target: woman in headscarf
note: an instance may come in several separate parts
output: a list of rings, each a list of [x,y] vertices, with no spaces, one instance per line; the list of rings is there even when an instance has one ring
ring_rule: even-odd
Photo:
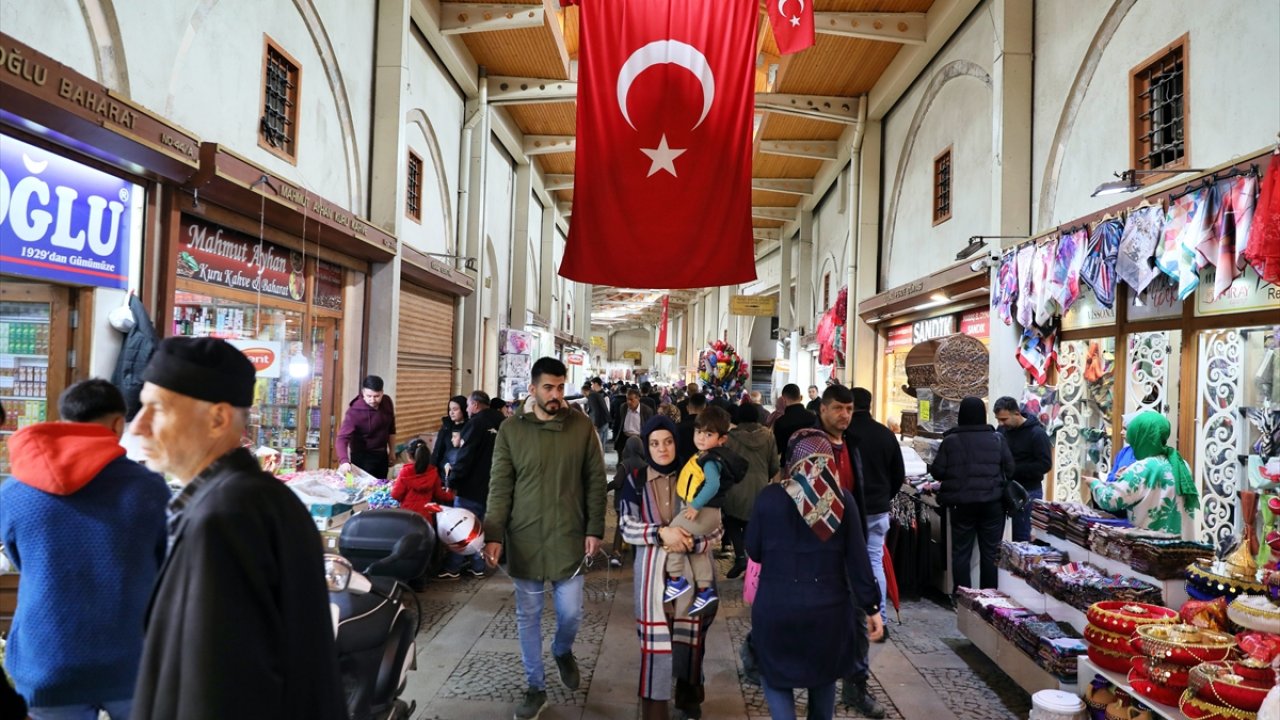
[[[617,465],[614,478],[607,487],[614,495],[614,509],[621,519],[621,510],[622,488],[628,475],[647,466],[644,442],[639,436],[632,436],[627,439]],[[622,567],[622,552],[624,545],[621,522],[616,523],[611,556],[609,558],[610,567]]]
[[[952,543],[952,575],[955,587],[971,587],[971,561],[975,538],[979,547],[981,588],[996,588],[998,584],[997,558],[1006,520],[1002,502],[1005,478],[1012,478],[1015,466],[1011,452],[1004,439],[987,422],[986,405],[978,397],[966,397],[960,403],[957,426],[946,432],[929,472],[939,482],[938,503],[949,508]]]
[[[446,416],[441,418],[441,426],[432,450],[431,463],[437,470],[441,479],[447,483],[452,461],[456,459],[457,449],[453,441],[453,433],[460,433],[468,418],[468,398],[463,395],[451,397],[448,403]]]
[[[1198,493],[1189,466],[1176,450],[1167,445],[1171,430],[1170,422],[1161,413],[1146,411],[1133,418],[1126,427],[1126,440],[1133,452],[1134,462],[1121,471],[1114,482],[1108,483],[1096,478],[1090,481],[1093,499],[1100,508],[1111,511],[1127,510],[1135,526],[1182,535],[1184,519],[1199,507]]]
[[[649,419],[642,428],[646,465],[626,475],[621,491],[620,522],[624,540],[636,548],[634,571],[634,601],[641,647],[641,667],[639,685],[642,720],[665,720],[668,716],[667,701],[673,699],[675,707],[687,718],[700,718],[704,694],[702,669],[708,630],[715,618],[714,609],[695,618],[688,615],[693,596],[691,592],[663,605],[667,551],[707,554],[722,533],[721,529],[704,536],[691,536],[686,530],[668,526],[677,514],[676,480],[679,469],[676,454],[675,422],[661,413]]]
[[[808,688],[808,719],[813,720],[834,717],[836,680],[851,674],[859,651],[854,642],[854,623],[866,621],[869,639],[877,640],[883,632],[878,606],[880,595],[872,571],[853,495],[840,487],[832,446],[824,431],[804,428],[793,434],[788,443],[788,468],[782,483],[769,485],[760,492],[747,527],[746,542],[748,555],[761,565],[759,584],[752,610],[752,641],[771,718],[778,720],[796,718],[794,688]]]

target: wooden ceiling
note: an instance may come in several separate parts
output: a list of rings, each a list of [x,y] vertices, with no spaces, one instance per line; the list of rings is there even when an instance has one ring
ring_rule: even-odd
[[[818,31],[814,47],[789,56],[779,55],[762,2],[757,36],[758,50],[757,92],[855,98],[869,92],[907,40],[896,39],[925,31],[922,16],[881,14],[926,13],[935,0],[814,0]],[[485,68],[489,76],[575,80],[579,39],[578,7],[560,8],[558,0],[516,0],[504,6],[442,2],[442,27],[452,23],[477,63]],[[768,141],[828,141],[828,152],[849,126],[845,123],[781,113],[761,108],[753,155],[753,178],[815,179],[829,160],[772,153],[761,149]],[[522,101],[504,106],[517,127],[527,135],[572,136],[575,132],[575,103],[566,99]],[[620,307],[657,294],[650,291],[600,287],[593,292],[593,323],[610,326],[656,320],[655,304],[624,314],[606,313],[606,307]],[[534,155],[533,159],[547,175],[573,175],[575,155],[570,151]],[[797,207],[805,196],[754,189],[751,202],[758,208]],[[864,32],[878,39],[829,34],[838,25],[864,26]],[[762,230],[781,228],[784,222],[755,216],[753,226]],[[672,292],[672,310],[689,302],[690,292]],[[572,189],[553,191],[558,203],[572,203]],[[502,30],[502,15],[505,7],[507,24],[524,25]],[[838,16],[832,13],[870,13],[878,15]]]

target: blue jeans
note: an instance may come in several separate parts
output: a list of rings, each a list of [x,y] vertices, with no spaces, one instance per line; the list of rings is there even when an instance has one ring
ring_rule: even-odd
[[[33,707],[29,709],[29,717],[33,720],[97,720],[99,716],[99,710],[105,710],[112,720],[128,720],[133,703],[132,698],[101,703],[101,705],[68,705]]]
[[[886,536],[890,526],[889,512],[867,515],[868,528],[867,549],[872,569],[880,590],[880,612],[883,621],[887,623],[887,587],[884,566],[884,548]]]
[[[522,659],[526,674],[527,686],[539,690],[545,690],[545,676],[542,648],[541,620],[544,604],[546,581],[512,578],[515,588],[517,623]],[[562,656],[571,652],[580,625],[583,609],[584,575],[550,582],[557,622],[551,648],[554,656]]]
[[[1038,488],[1034,490],[1028,490],[1029,499],[1023,511],[1018,515],[1012,518],[1012,540],[1016,542],[1025,542],[1030,540],[1031,536],[1031,524],[1032,500],[1043,499],[1043,488]]]
[[[794,690],[789,688],[774,688],[762,679],[761,684],[765,698],[772,720],[797,720],[794,694]],[[836,690],[835,681],[822,686],[808,688],[808,710],[806,716],[807,720],[831,720],[834,715]]]
[[[445,568],[450,571],[457,572],[469,561],[472,569],[482,573],[486,570],[483,553],[477,553],[469,556],[465,556],[450,552],[446,560]],[[485,505],[460,497],[455,497],[454,507],[471,511],[476,515],[477,521],[483,521],[485,514]]]

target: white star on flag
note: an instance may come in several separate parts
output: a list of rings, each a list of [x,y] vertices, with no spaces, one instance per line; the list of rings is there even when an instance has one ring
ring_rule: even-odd
[[[800,18],[797,16],[793,16],[788,19],[792,27],[800,25]]]
[[[678,177],[674,165],[674,159],[685,153],[687,149],[673,149],[669,147],[664,133],[657,148],[651,149],[639,149],[651,159],[651,164],[646,177],[650,177],[661,170],[669,172],[673,177]]]

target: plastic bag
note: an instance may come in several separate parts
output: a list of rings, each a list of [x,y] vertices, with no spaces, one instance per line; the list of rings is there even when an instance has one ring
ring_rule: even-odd
[[[761,568],[760,564],[752,559],[748,558],[746,572],[744,577],[743,596],[745,602],[749,605],[753,604],[756,593],[758,589],[759,577]]]

